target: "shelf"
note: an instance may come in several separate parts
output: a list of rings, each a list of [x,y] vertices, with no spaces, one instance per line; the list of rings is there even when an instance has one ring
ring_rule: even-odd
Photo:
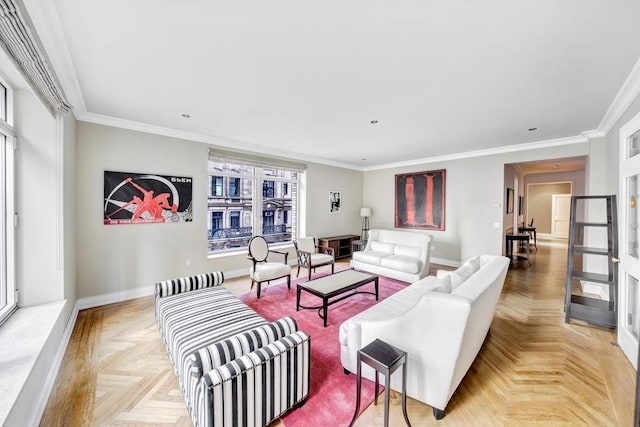
[[[598,283],[608,284],[612,284],[612,280],[613,278],[606,274],[592,273],[588,272],[574,271],[571,277],[576,280],[581,280]]]
[[[576,253],[590,254],[599,255],[612,255],[611,251],[607,248],[601,248],[589,247],[578,245],[574,245],[574,249]]]
[[[577,295],[571,295],[571,318],[584,321],[589,323],[607,327],[616,327],[616,316],[615,307],[613,302]]]

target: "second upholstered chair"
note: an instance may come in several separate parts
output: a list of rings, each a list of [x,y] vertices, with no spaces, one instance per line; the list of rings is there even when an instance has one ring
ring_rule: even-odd
[[[315,272],[315,268],[320,266],[331,265],[331,273],[334,273],[334,265],[335,261],[333,248],[327,247],[322,247],[318,246],[314,237],[303,237],[293,242],[296,250],[298,262],[297,277],[299,276],[300,268],[302,267],[308,269],[308,280],[311,280],[312,268]]]
[[[267,282],[285,277],[287,278],[287,286],[291,290],[291,267],[287,264],[288,252],[282,251],[270,250],[266,241],[262,236],[255,236],[249,241],[248,257],[252,262],[249,275],[251,279],[251,288],[257,283],[257,298],[259,299],[261,295],[261,286],[263,282]],[[278,262],[268,262],[267,259],[270,253],[276,253],[284,256],[284,263]]]

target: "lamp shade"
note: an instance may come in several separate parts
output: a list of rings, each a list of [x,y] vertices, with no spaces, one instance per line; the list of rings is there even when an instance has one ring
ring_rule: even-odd
[[[371,209],[369,208],[361,208],[360,215],[362,217],[367,217],[371,216]]]

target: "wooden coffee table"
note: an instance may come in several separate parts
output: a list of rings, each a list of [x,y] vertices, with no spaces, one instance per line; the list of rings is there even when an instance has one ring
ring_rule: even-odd
[[[378,302],[378,276],[350,269],[299,284],[297,286],[296,311],[301,308],[308,309],[318,309],[318,314],[324,321],[324,327],[327,327],[328,313],[328,306],[347,298],[356,294],[368,294],[375,295]],[[322,305],[316,306],[302,306],[300,303],[301,292],[303,290],[322,299]],[[374,281],[375,292],[361,291],[356,291],[355,289]]]

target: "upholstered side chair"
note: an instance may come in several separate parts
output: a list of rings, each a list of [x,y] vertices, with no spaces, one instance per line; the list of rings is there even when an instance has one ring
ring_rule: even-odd
[[[287,264],[288,252],[282,251],[270,250],[267,241],[261,236],[255,236],[249,241],[248,255],[248,259],[252,261],[252,265],[250,269],[251,289],[253,289],[254,284],[257,284],[257,298],[259,299],[261,295],[261,289],[262,283],[286,277],[288,289],[291,289],[291,267]],[[278,262],[268,262],[267,259],[270,253],[276,253],[284,256],[284,263]]]
[[[293,241],[296,250],[298,263],[297,274],[297,278],[299,275],[301,267],[308,269],[308,280],[311,280],[312,269],[315,273],[315,269],[320,266],[331,265],[331,273],[334,274],[334,265],[335,261],[333,248],[329,247],[322,247],[318,246],[315,237],[304,237]]]

